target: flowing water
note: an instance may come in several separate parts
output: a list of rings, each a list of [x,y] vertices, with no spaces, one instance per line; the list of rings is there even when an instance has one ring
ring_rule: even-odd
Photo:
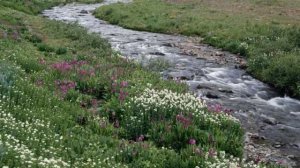
[[[189,85],[191,90],[196,92],[198,95],[207,100],[208,104],[221,104],[224,108],[231,109],[236,117],[239,118],[247,133],[245,149],[247,157],[253,158],[260,157],[269,161],[281,162],[296,167],[300,166],[300,101],[287,97],[282,97],[273,89],[267,85],[253,78],[243,70],[238,68],[239,62],[244,61],[237,56],[203,44],[196,43],[194,39],[190,37],[144,32],[125,29],[121,27],[109,24],[92,16],[92,11],[101,6],[119,2],[127,3],[130,0],[106,0],[100,4],[69,4],[65,6],[60,6],[44,11],[43,15],[53,19],[68,22],[76,22],[90,31],[99,34],[110,42],[113,48],[125,56],[142,61],[152,59],[158,58],[166,60],[173,65],[165,70],[162,74],[165,78],[178,78],[186,81]]]

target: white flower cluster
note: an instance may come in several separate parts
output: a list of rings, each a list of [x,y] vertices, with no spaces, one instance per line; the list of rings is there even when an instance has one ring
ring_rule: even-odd
[[[57,139],[54,141],[58,142],[61,137],[56,134],[53,137],[51,134],[47,134],[40,128],[49,128],[50,123],[45,123],[44,121],[37,119],[30,123],[27,121],[23,122],[18,120],[11,114],[3,110],[1,105],[0,107],[0,123],[3,129],[6,133],[2,134],[0,137],[0,145],[5,147],[8,153],[14,153],[16,159],[17,159],[24,165],[31,166],[38,165],[42,167],[69,167],[70,165],[59,157],[56,156],[56,152],[60,150],[57,148],[51,147],[47,149],[45,148],[49,142],[45,141],[48,139]],[[20,140],[14,136],[9,134],[11,132],[18,135],[24,135],[25,141],[30,142],[40,148],[41,154],[40,156],[36,156],[32,150]],[[45,157],[50,156],[52,157]]]
[[[236,158],[232,156],[229,158],[224,157],[226,156],[224,151],[222,151],[218,153],[216,151],[215,155],[212,158],[208,159],[209,157],[209,153],[207,152],[205,156],[206,160],[207,160],[205,163],[207,168],[267,168],[264,166],[262,166],[258,164],[254,164],[254,162],[252,161],[247,163],[246,164],[245,159]],[[194,168],[199,168],[198,166]]]
[[[78,139],[75,134],[69,132],[70,135],[61,135],[56,133],[53,124],[47,117],[43,115],[44,111],[33,104],[27,108],[16,104],[16,100],[15,97],[1,95],[0,98],[0,123],[1,127],[0,132],[0,148],[4,149],[3,158],[8,160],[7,164],[13,161],[12,165],[18,167],[18,165],[22,167],[49,167],[53,168],[66,167],[87,167],[91,168],[95,167],[127,167],[120,163],[116,163],[115,158],[118,154],[111,152],[107,154],[107,149],[101,149],[104,145],[98,141],[91,141],[89,145],[83,150],[88,153],[94,153],[96,155],[86,154],[79,155],[71,161],[68,156],[72,149],[71,149],[73,138]],[[31,104],[31,99],[22,100],[27,96],[22,92],[14,90],[13,94],[19,94],[18,101],[25,101]],[[65,143],[67,138],[70,143]]]
[[[131,98],[131,102],[136,106],[141,109],[141,113],[145,112],[149,112],[150,110],[157,111],[172,111],[176,112],[180,111],[180,113],[191,114],[196,117],[205,121],[217,124],[221,124],[221,121],[230,120],[234,122],[238,122],[238,120],[232,116],[225,113],[213,113],[207,111],[207,107],[205,101],[200,99],[193,95],[189,93],[182,94],[170,91],[171,90],[156,90],[147,88],[139,97],[135,97]]]

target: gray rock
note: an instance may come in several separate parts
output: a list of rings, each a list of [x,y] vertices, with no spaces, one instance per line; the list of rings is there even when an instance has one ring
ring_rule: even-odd
[[[83,14],[88,14],[88,11],[86,10],[81,10],[80,13]]]
[[[278,123],[275,118],[270,117],[265,115],[261,115],[262,119],[263,117],[263,122],[264,122],[271,125],[276,125]]]
[[[222,52],[219,52],[219,51],[214,54],[217,56],[223,56],[226,55]]]
[[[165,54],[160,52],[150,52],[149,54],[153,55],[164,56],[165,56]]]
[[[198,84],[197,89],[202,89],[211,90],[211,88],[207,86],[199,85]]]
[[[219,93],[220,92],[227,93],[233,93],[233,91],[228,89],[220,88],[218,88]]]
[[[135,39],[138,41],[145,41],[145,39],[139,38]]]
[[[194,74],[188,71],[184,70],[183,71],[177,72],[170,72],[168,76],[169,79],[173,79],[188,80],[192,80],[194,78]]]
[[[281,148],[282,146],[283,145],[279,142],[274,142],[276,143],[272,146],[276,148]]]
[[[209,92],[206,94],[206,97],[212,99],[216,99],[221,98],[219,96],[213,93]]]

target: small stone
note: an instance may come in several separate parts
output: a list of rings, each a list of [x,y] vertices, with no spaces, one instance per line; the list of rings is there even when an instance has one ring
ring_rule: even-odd
[[[197,56],[196,59],[205,59],[199,56]]]
[[[268,139],[264,136],[260,136],[260,137],[261,140],[265,140]]]
[[[218,99],[219,97],[219,96],[210,92],[209,91],[206,95],[207,98],[214,99]]]
[[[290,159],[294,159],[296,157],[293,155],[288,155],[287,158]]]
[[[160,52],[151,52],[148,54],[154,55],[165,56],[165,54]]]
[[[224,53],[218,51],[218,52],[215,53],[216,56],[224,56]]]
[[[248,67],[246,62],[241,62],[239,66],[240,69],[246,69]]]
[[[263,119],[263,123],[264,122],[271,125],[276,125],[277,123],[276,119],[271,117],[265,116],[267,115],[262,115]]]
[[[80,13],[83,14],[88,14],[88,11],[84,10],[81,10]]]
[[[204,89],[211,90],[211,88],[207,86],[198,85],[197,88],[198,89]]]
[[[145,40],[141,38],[138,38],[135,40],[140,41],[145,41]]]
[[[183,70],[179,72],[170,72],[168,75],[168,79],[173,79],[177,80],[175,79],[179,80],[177,79],[184,80],[193,80],[194,78],[194,74],[186,70]]]
[[[261,137],[256,133],[252,134],[249,134],[249,136],[253,139],[259,139]]]
[[[166,43],[162,45],[168,47],[173,47],[174,45],[170,43]]]
[[[278,148],[282,147],[282,144],[280,142],[276,142],[273,146],[273,147]]]
[[[228,89],[220,88],[218,88],[218,91],[225,93],[233,93],[233,91]]]
[[[300,148],[300,144],[293,144],[291,145],[295,148]]]

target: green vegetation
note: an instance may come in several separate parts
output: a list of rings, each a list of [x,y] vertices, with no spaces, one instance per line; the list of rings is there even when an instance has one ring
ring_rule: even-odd
[[[248,57],[248,71],[258,78],[293,96],[300,96],[299,88],[300,86],[300,40],[300,15],[299,11],[300,5],[300,0],[254,0],[247,0],[243,1],[229,0],[225,1],[219,0],[153,0],[149,1],[141,0],[134,0],[134,2],[129,4],[122,4],[120,3],[101,7],[94,13],[98,17],[108,21],[113,24],[117,24],[124,27],[139,30],[145,30],[155,32],[190,35],[198,35],[203,37],[205,42],[217,47]]]

